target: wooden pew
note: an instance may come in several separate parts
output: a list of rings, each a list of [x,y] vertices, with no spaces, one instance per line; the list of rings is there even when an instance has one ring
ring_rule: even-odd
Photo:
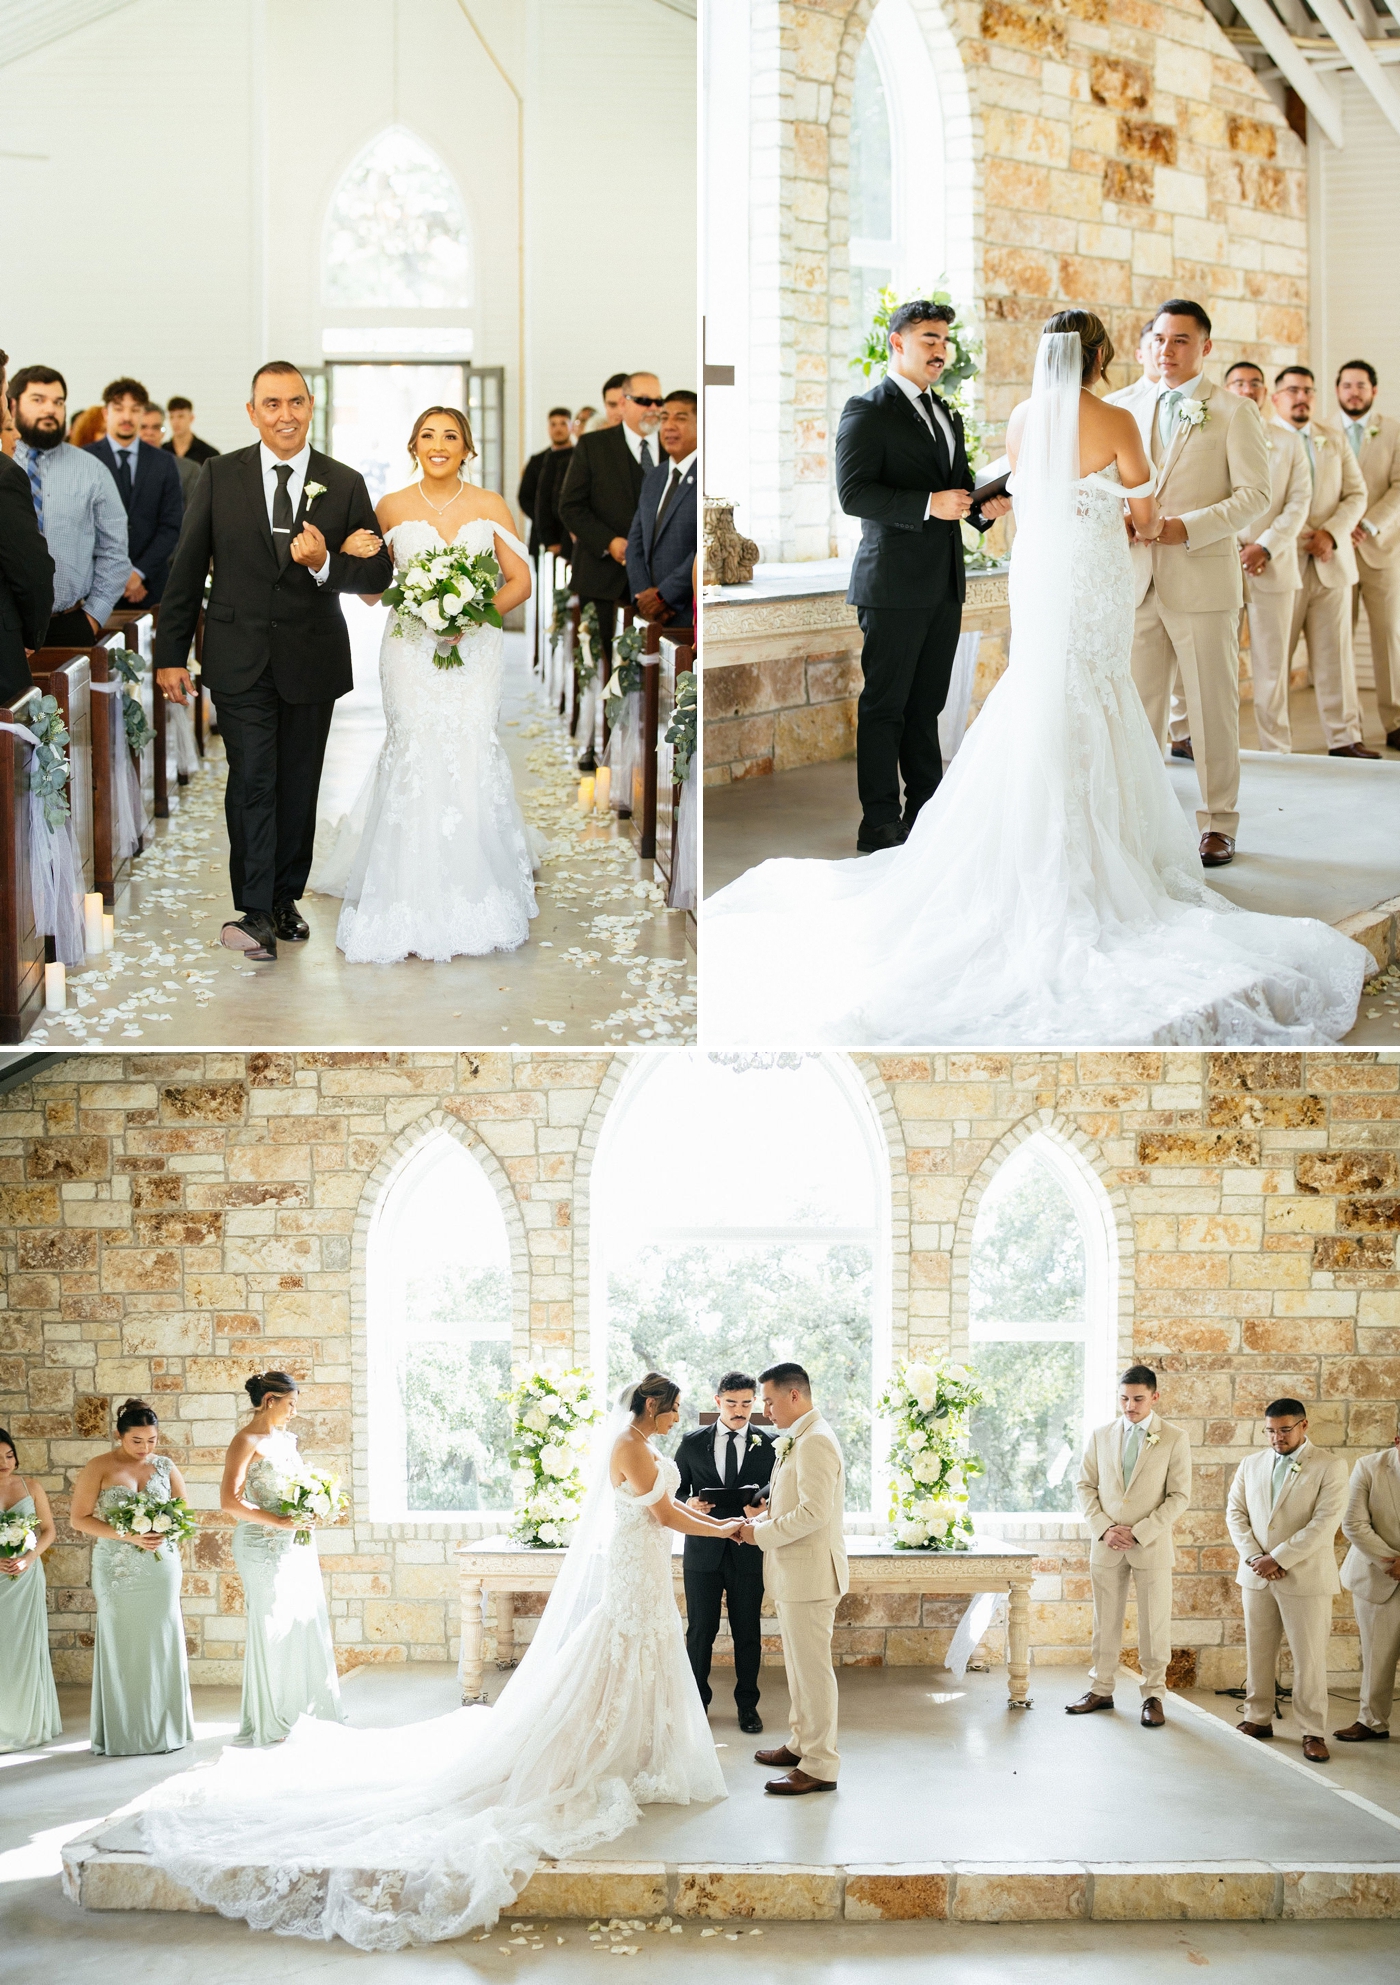
[[[85,893],[94,891],[94,818],[92,764],[91,664],[87,650],[39,650],[31,659],[31,672],[42,693],[53,695],[59,704],[70,739],[68,750],[70,773],[68,789],[71,816],[80,856]]]
[[[22,1042],[42,1010],[44,997],[45,938],[36,930],[30,876],[29,817],[30,747],[9,732],[0,732],[0,1041],[10,1046]],[[18,725],[33,720],[41,692],[33,687],[7,703],[0,703],[0,720]]]
[[[157,608],[115,609],[103,630],[103,636],[119,633],[129,654],[140,660],[141,680],[129,688],[140,703],[151,734],[137,761],[143,811],[142,828],[143,844],[151,840],[154,819],[169,817],[166,708],[165,701],[154,692],[153,647]]]
[[[647,624],[642,669],[641,739],[640,748],[643,784],[641,813],[634,814],[633,829],[640,859],[658,859],[658,772],[661,753],[665,756],[664,772],[669,778],[671,751],[664,738],[674,697],[674,674],[681,668],[693,666],[693,630]],[[692,658],[689,662],[670,661],[671,677],[663,715],[662,642]],[[670,819],[679,797],[672,791],[666,800],[667,840],[669,851]],[[669,883],[669,866],[665,872]]]
[[[92,696],[91,769],[93,864],[92,889],[99,890],[110,908],[130,876],[131,856],[116,856],[116,777],[121,768],[119,754],[128,751],[119,697],[99,693]],[[56,665],[81,656],[89,663],[91,684],[120,680],[108,661],[111,648],[125,648],[124,634],[114,632],[87,649],[65,648],[41,649],[30,667],[51,674]]]

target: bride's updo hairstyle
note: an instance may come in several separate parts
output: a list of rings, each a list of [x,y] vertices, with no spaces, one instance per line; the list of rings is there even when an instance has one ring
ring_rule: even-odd
[[[624,1389],[622,1402],[634,1418],[645,1417],[648,1402],[654,1401],[654,1414],[670,1411],[680,1396],[680,1386],[665,1376],[655,1372],[650,1372],[631,1389]]]
[[[1095,360],[1099,361],[1098,376],[1105,377],[1114,356],[1114,347],[1106,327],[1096,314],[1082,310],[1066,310],[1056,314],[1043,325],[1042,334],[1078,334],[1082,350],[1082,383],[1087,385],[1095,375]]]
[[[255,1410],[261,1407],[265,1397],[294,1394],[299,1390],[296,1381],[288,1374],[281,1371],[269,1371],[262,1374],[250,1376],[244,1383],[244,1388],[251,1400]]]
[[[116,1420],[116,1429],[119,1437],[134,1428],[144,1426],[158,1427],[158,1417],[152,1406],[137,1398],[128,1398],[119,1409]]]
[[[417,418],[408,442],[408,452],[414,464],[418,465],[417,444],[423,426],[430,418],[440,415],[451,419],[459,426],[465,442],[465,460],[475,459],[477,454],[469,420],[461,410],[443,405],[434,405],[424,410]]]

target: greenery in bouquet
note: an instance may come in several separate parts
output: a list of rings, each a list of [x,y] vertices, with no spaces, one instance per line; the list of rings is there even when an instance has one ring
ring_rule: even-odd
[[[575,652],[575,668],[578,688],[581,693],[592,685],[598,678],[601,634],[596,604],[590,602],[582,608]]]
[[[439,550],[423,552],[412,559],[381,597],[395,611],[393,634],[401,638],[406,624],[414,620],[436,637],[434,657],[436,667],[448,669],[464,666],[457,640],[472,628],[488,625],[499,629],[504,624],[494,601],[502,582],[501,568],[492,551],[470,552],[463,546],[444,546]]]
[[[303,1524],[294,1531],[294,1544],[310,1546],[312,1527],[334,1523],[349,1509],[349,1496],[341,1489],[339,1476],[331,1471],[308,1466],[288,1482],[288,1492],[279,1503],[279,1513],[301,1519]]]
[[[51,833],[71,814],[67,790],[70,772],[66,748],[70,740],[57,699],[51,695],[44,695],[40,701],[38,713],[26,726],[39,741],[30,765],[30,790],[40,798],[46,826]]]
[[[0,1560],[17,1558],[34,1549],[37,1543],[37,1531],[33,1516],[11,1512],[0,1512]]]
[[[673,748],[673,779],[678,785],[688,777],[697,747],[698,727],[698,675],[692,671],[682,671],[677,676],[673,712],[665,736]]]
[[[154,734],[138,698],[132,694],[129,686],[139,682],[142,674],[138,659],[125,647],[108,649],[109,665],[123,684],[122,699],[122,712],[128,746],[132,753],[138,757]]]
[[[511,1537],[529,1546],[552,1547],[567,1544],[587,1487],[581,1466],[592,1444],[592,1429],[599,1416],[592,1376],[581,1367],[560,1370],[548,1365],[512,1366],[513,1386],[502,1396],[511,1412],[510,1460],[515,1473],[517,1508]]]
[[[969,1508],[967,1481],[981,1472],[981,1464],[968,1450],[968,1417],[982,1397],[975,1375],[962,1365],[918,1360],[902,1365],[888,1383],[877,1408],[890,1422],[891,1521],[896,1549],[967,1550],[974,1528]]]
[[[641,627],[634,625],[624,629],[614,642],[613,667],[605,691],[606,700],[619,701],[627,694],[640,692],[643,685],[642,662],[645,645],[645,634]]]
[[[132,1490],[103,1510],[102,1514],[119,1535],[141,1537],[155,1535],[161,1538],[162,1546],[154,1555],[162,1557],[165,1542],[178,1547],[187,1538],[194,1535],[198,1527],[197,1517],[183,1498],[172,1497],[164,1501],[148,1491]]]

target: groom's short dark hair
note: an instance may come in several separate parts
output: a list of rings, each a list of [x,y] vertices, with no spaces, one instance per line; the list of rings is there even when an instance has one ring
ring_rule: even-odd
[[[913,299],[902,304],[892,313],[887,330],[887,342],[897,332],[902,333],[909,325],[932,320],[940,321],[950,326],[956,321],[956,311],[951,305],[922,299]]]
[[[287,374],[297,376],[310,393],[311,389],[300,367],[290,361],[277,360],[265,362],[255,371],[251,384],[249,398],[255,401],[257,384],[261,377],[270,374]]]
[[[1154,327],[1161,315],[1185,316],[1197,322],[1207,337],[1211,337],[1212,325],[1209,315],[1199,303],[1188,299],[1172,298],[1159,305],[1152,321]]]
[[[716,1395],[741,1391],[757,1392],[757,1383],[753,1376],[732,1369],[719,1379],[715,1387]]]
[[[809,1377],[805,1369],[795,1362],[781,1362],[766,1369],[760,1375],[760,1383],[771,1382],[780,1387],[790,1387],[805,1392],[810,1396],[811,1386]]]
[[[1154,1392],[1158,1390],[1157,1376],[1152,1369],[1142,1364],[1134,1364],[1122,1373],[1119,1380],[1119,1386],[1142,1386]]]

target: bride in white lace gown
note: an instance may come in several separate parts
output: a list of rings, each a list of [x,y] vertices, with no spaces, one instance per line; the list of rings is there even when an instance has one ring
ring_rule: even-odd
[[[1243,912],[1202,882],[1194,832],[1181,811],[1130,671],[1135,594],[1122,508],[1130,498],[1139,531],[1153,532],[1150,469],[1133,421],[1091,397],[1103,352],[1079,326],[1041,336],[1032,395],[1011,421],[1017,531],[1011,565],[1011,661],[902,847],[848,862],[768,860],[714,895],[704,907],[702,1037],[712,1044],[959,1045],[1327,1044],[1351,1027],[1370,954],[1321,922]],[[1080,444],[1091,420],[1102,444],[1094,473],[1081,474]]]
[[[140,1803],[140,1829],[151,1858],[203,1901],[258,1928],[383,1950],[450,1939],[490,1923],[509,1906],[542,1857],[574,1857],[624,1832],[650,1803],[687,1804],[726,1797],[723,1775],[688,1660],[672,1584],[672,1532],[732,1534],[738,1524],[713,1522],[675,1503],[679,1469],[651,1445],[677,1422],[678,1387],[649,1373],[602,1432],[592,1488],[551,1597],[523,1660],[493,1707],[473,1706],[406,1728],[358,1729],[305,1717],[276,1749],[224,1751],[218,1762],[167,1780]]]
[[[444,669],[434,664],[435,637],[416,620],[390,618],[382,640],[380,667],[386,734],[377,761],[350,814],[336,826],[310,880],[314,893],[343,897],[336,942],[348,962],[396,962],[412,955],[433,960],[517,949],[537,912],[533,882],[534,846],[517,804],[508,761],[497,735],[503,668],[503,633],[489,625],[472,629],[457,644],[462,666]],[[474,451],[465,415],[435,406],[419,417],[408,450],[422,468],[422,480],[383,498],[375,510],[398,569],[441,543],[496,555],[504,580],[495,602],[503,614],[530,595],[528,549],[514,533],[510,511],[498,495],[461,480],[460,472]]]

